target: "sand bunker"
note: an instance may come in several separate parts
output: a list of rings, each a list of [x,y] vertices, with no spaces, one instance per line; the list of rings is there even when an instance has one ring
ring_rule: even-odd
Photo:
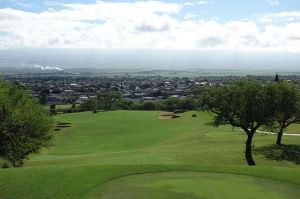
[[[172,119],[180,117],[174,114],[176,113],[172,112],[160,112],[159,119]]]

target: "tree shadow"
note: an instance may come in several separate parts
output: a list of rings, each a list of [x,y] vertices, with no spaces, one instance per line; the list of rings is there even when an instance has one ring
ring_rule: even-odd
[[[300,145],[280,145],[282,146],[276,145],[270,145],[264,147],[254,148],[254,152],[256,153],[263,154],[267,159],[279,161],[288,161],[292,162],[296,164],[300,164]]]

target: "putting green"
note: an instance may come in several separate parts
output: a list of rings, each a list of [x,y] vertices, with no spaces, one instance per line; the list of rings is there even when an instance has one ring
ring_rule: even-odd
[[[262,199],[264,198],[281,199],[285,198],[292,199],[298,199],[300,194],[300,187],[299,185],[262,178],[250,176],[230,174],[218,173],[190,172],[163,172],[161,173],[155,173],[141,174],[123,177],[113,180],[101,185],[91,192],[88,198],[119,199],[162,199],[181,199],[185,198],[192,199],[230,199],[239,198],[247,199],[258,198]]]

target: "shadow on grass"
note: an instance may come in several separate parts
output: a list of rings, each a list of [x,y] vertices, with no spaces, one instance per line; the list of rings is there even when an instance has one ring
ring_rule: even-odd
[[[256,148],[254,150],[255,153],[262,154],[268,159],[272,160],[281,161],[288,161],[292,162],[296,164],[300,164],[300,145],[280,145],[282,146],[274,145],[270,145],[268,146]]]

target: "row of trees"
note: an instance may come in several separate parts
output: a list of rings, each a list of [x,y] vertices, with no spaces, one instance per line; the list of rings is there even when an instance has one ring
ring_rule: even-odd
[[[213,124],[217,126],[225,124],[229,124],[235,127],[241,128],[247,134],[245,157],[249,165],[255,165],[252,155],[251,149],[252,141],[254,135],[258,129],[265,129],[274,131],[278,131],[277,144],[281,145],[283,130],[293,123],[299,121],[300,115],[300,99],[299,90],[293,85],[287,82],[276,81],[276,83],[263,84],[257,81],[245,80],[241,80],[225,86],[221,86],[209,87],[201,91],[200,104],[201,109],[215,113]]]
[[[89,99],[82,103],[80,107],[83,111],[104,110],[120,110],[118,109],[125,110],[166,110],[170,111],[179,110],[193,110],[197,108],[197,100],[193,98],[181,99],[170,99],[157,101],[143,102],[144,101],[134,103],[130,101],[121,98],[121,94],[118,92],[110,92],[108,93],[103,93],[97,96],[97,98]]]

